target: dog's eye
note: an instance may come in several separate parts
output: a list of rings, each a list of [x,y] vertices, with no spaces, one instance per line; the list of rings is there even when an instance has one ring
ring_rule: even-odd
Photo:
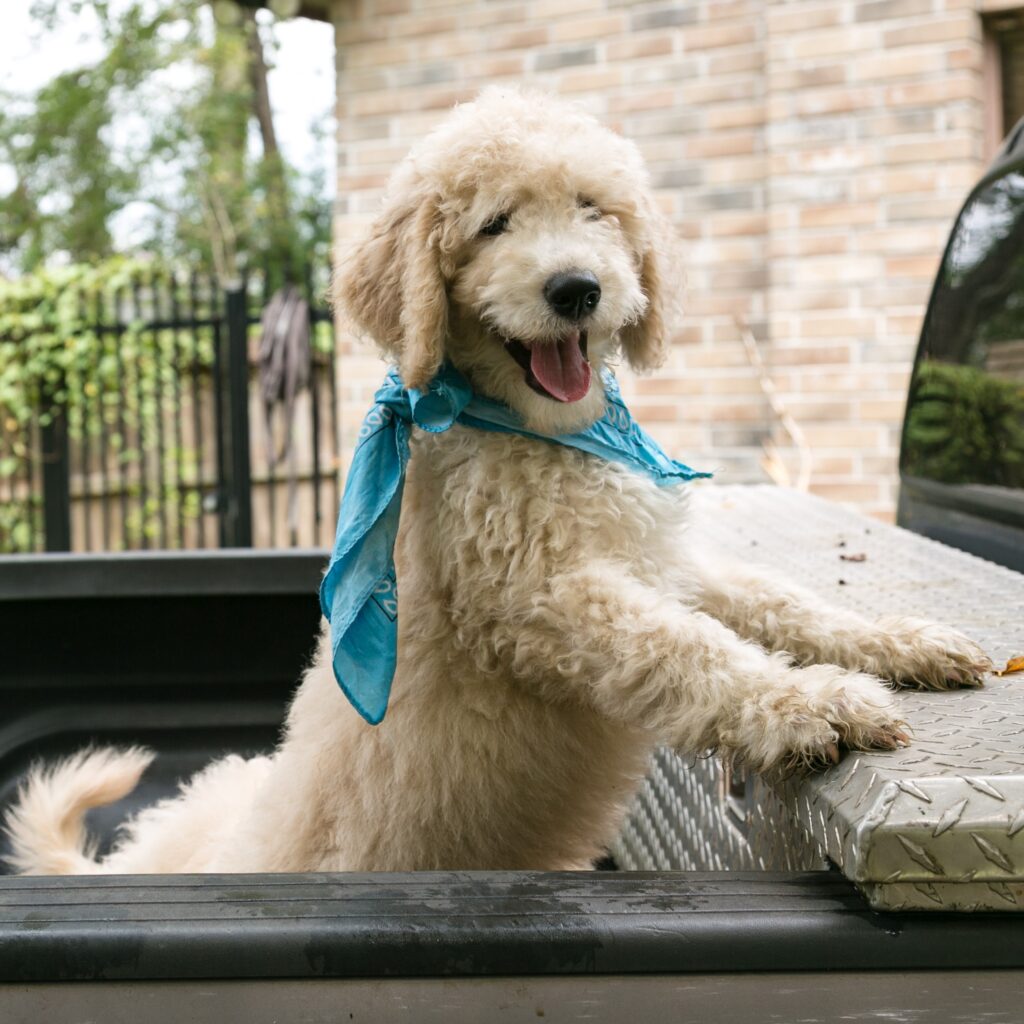
[[[481,228],[480,234],[486,236],[496,236],[501,234],[507,229],[509,221],[509,215],[504,213],[496,216]]]
[[[579,197],[578,202],[578,206],[583,212],[587,220],[598,220],[602,218],[602,213],[596,202],[590,199],[583,197]]]

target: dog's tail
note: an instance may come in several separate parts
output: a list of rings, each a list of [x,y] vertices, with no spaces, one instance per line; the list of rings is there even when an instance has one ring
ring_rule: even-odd
[[[49,766],[34,766],[19,789],[17,803],[6,813],[4,826],[12,850],[3,859],[20,874],[94,874],[103,870],[95,858],[95,841],[88,840],[83,817],[88,809],[114,802],[132,792],[155,753],[137,747],[118,750],[113,748],[89,749]]]

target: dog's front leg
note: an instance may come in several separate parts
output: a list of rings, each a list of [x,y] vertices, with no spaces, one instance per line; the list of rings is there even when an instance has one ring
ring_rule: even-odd
[[[982,675],[993,666],[979,645],[951,628],[911,617],[888,617],[874,622],[853,612],[833,607],[811,592],[779,580],[766,571],[753,570],[725,561],[715,564],[706,561],[697,565],[700,578],[700,608],[739,634],[773,651],[787,652],[800,664],[829,663],[879,676],[903,686],[930,689],[980,685]]]
[[[755,768],[835,760],[839,744],[860,748],[894,748],[904,739],[890,693],[879,679],[828,665],[796,668],[782,655],[768,653],[701,611],[689,608],[633,578],[623,566],[597,563],[553,578],[514,622],[505,622],[515,674],[536,681],[551,699],[564,699],[569,688],[609,719],[650,731],[681,751],[698,752],[711,747],[736,755]]]

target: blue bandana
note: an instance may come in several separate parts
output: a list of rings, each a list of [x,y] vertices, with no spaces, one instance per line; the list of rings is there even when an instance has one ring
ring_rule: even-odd
[[[584,431],[553,437],[525,430],[516,413],[498,402],[474,395],[468,381],[450,364],[445,364],[424,392],[405,388],[396,372],[390,372],[361,428],[341,505],[333,554],[320,589],[320,605],[331,626],[333,670],[338,683],[359,714],[370,724],[378,724],[385,715],[396,664],[398,596],[393,557],[412,425],[433,433],[445,432],[456,422],[479,429],[517,434],[571,447],[640,470],[662,485],[708,476],[671,459],[633,419],[622,401],[615,377],[607,369],[602,375],[607,401],[605,416]]]

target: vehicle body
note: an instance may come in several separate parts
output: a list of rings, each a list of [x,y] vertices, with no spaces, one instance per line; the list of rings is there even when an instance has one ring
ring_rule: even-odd
[[[0,1017],[3,1021],[212,1022],[443,1020],[608,1020],[745,1021],[871,1019],[895,1006],[924,1022],[963,1019],[1014,1020],[1024,994],[1024,914],[877,913],[838,871],[642,871],[578,873],[458,872],[394,875],[280,875],[0,877]],[[177,782],[220,753],[266,751],[273,745],[289,695],[312,651],[319,615],[315,592],[325,553],[236,552],[8,558],[0,575],[0,699],[5,710],[0,735],[0,803],[9,803],[28,764],[74,751],[87,743],[144,743],[159,751],[153,766],[131,798],[90,814],[89,826],[107,845],[118,822],[138,807],[172,793]]]
[[[954,225],[932,292],[915,361],[902,436],[898,522],[905,527],[1015,569],[1024,571],[1024,124],[1019,123],[991,167],[969,195]]]

